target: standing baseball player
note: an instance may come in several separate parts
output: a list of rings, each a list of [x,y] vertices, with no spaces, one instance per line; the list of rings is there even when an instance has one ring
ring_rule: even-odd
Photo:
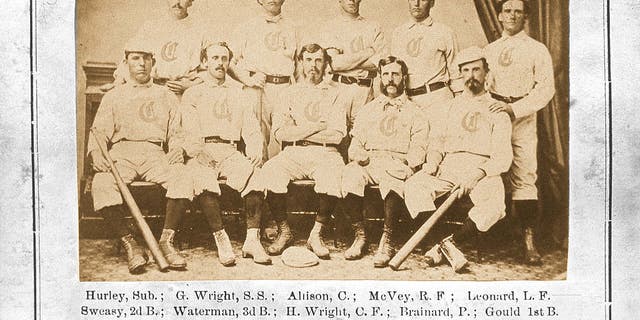
[[[404,181],[424,162],[429,134],[424,116],[418,105],[408,99],[404,92],[407,68],[403,61],[391,56],[380,60],[379,67],[381,78],[380,84],[382,95],[365,105],[358,114],[351,134],[352,140],[349,149],[349,157],[351,161],[344,170],[342,181],[345,211],[352,221],[356,234],[356,238],[353,244],[345,253],[345,258],[349,260],[362,258],[366,237],[363,226],[363,199],[366,185],[378,184],[380,193],[384,201],[384,227],[380,244],[374,258],[374,267],[385,267],[393,255],[392,238],[395,223],[398,218],[397,206],[402,205]]]
[[[432,127],[437,127],[446,116],[443,112],[443,107],[447,101],[453,98],[453,94],[450,85],[452,81],[462,90],[462,84],[458,84],[459,76],[456,68],[453,64],[458,47],[455,35],[451,28],[434,20],[429,14],[436,0],[408,0],[411,21],[397,27],[392,34],[390,50],[391,54],[406,62],[409,71],[406,94],[426,112]]]
[[[341,194],[340,178],[344,164],[343,159],[337,149],[338,145],[346,135],[346,114],[345,103],[342,99],[334,82],[324,80],[323,76],[330,59],[325,50],[316,44],[309,44],[302,47],[297,58],[302,70],[302,80],[288,89],[281,104],[277,105],[273,115],[273,135],[284,147],[283,151],[273,158],[266,162],[260,173],[259,183],[267,193],[267,200],[275,221],[278,227],[278,237],[267,249],[268,253],[276,256],[292,243],[294,239],[287,221],[286,206],[286,195],[290,181],[297,179],[313,179],[315,183],[315,190],[319,195],[319,206],[314,225],[306,244],[320,259],[329,259],[329,251],[322,238],[323,229],[330,221],[334,206]]]
[[[511,136],[511,121],[505,112],[493,113],[490,108],[497,103],[485,89],[485,77],[489,70],[481,48],[471,47],[460,52],[457,62],[465,83],[465,91],[449,102],[445,108],[447,117],[445,121],[442,136],[431,140],[426,163],[420,171],[407,180],[405,187],[405,201],[410,214],[414,218],[421,212],[435,211],[434,199],[456,188],[460,189],[459,196],[469,195],[474,206],[469,212],[462,228],[451,236],[446,238],[427,252],[428,263],[433,265],[443,260],[443,252],[457,273],[466,265],[466,259],[455,247],[454,243],[474,235],[477,231],[486,232],[494,224],[505,216],[504,187],[500,174],[508,171],[512,161]]]
[[[224,229],[219,201],[221,190],[217,180],[222,177],[226,178],[226,185],[241,193],[245,201],[245,211],[247,215],[247,234],[242,250],[243,256],[252,256],[255,263],[270,264],[271,260],[260,243],[259,234],[261,217],[259,205],[263,193],[245,189],[257,166],[261,165],[263,141],[258,120],[250,107],[250,102],[242,88],[242,84],[226,77],[227,70],[233,54],[224,42],[207,45],[202,54],[202,62],[207,68],[207,72],[202,75],[204,82],[187,90],[183,96],[181,109],[183,125],[186,137],[185,150],[188,157],[187,168],[193,180],[191,184],[198,204],[211,227],[218,251],[218,257],[221,264],[227,266],[235,265],[235,258],[228,235]],[[246,145],[246,156],[236,149],[241,137]],[[182,219],[176,217],[174,225]]]
[[[180,188],[186,184],[179,180],[188,178],[184,171],[182,143],[176,114],[179,102],[176,96],[166,88],[152,83],[151,71],[155,61],[152,50],[144,46],[144,41],[134,39],[125,48],[125,59],[130,81],[105,94],[97,111],[92,127],[98,139],[105,139],[111,146],[109,152],[124,182],[129,183],[136,179],[158,183],[167,189],[167,215],[175,214],[181,203],[191,196],[192,188]],[[93,168],[97,171],[92,182],[92,193],[94,209],[102,215],[114,234],[120,238],[127,253],[130,273],[142,272],[147,261],[146,255],[124,222],[124,211],[122,207],[122,198],[107,161],[101,153],[95,140],[91,139],[88,144],[88,152],[92,160]],[[181,268],[182,264],[169,260],[171,268]],[[163,147],[169,144],[169,153],[165,154]],[[161,245],[164,255],[172,255]]]
[[[138,31],[136,37],[149,42],[149,46],[156,54],[156,63],[152,71],[152,76],[154,83],[165,86],[179,96],[188,88],[203,81],[198,76],[198,68],[200,64],[200,53],[205,41],[202,33],[188,12],[189,8],[192,6],[193,0],[167,0],[167,12],[160,17],[146,21]],[[128,75],[126,68],[121,64],[114,73],[115,83],[118,84],[127,81]]]
[[[261,126],[267,148],[265,148],[264,161],[280,152],[280,145],[270,136],[273,110],[280,99],[281,94],[287,89],[294,80],[295,60],[298,42],[295,25],[288,19],[282,16],[281,11],[284,0],[257,0],[263,10],[263,15],[246,21],[235,30],[231,46],[234,56],[230,71],[233,76],[247,86],[247,88],[255,98],[255,111],[261,121]]]
[[[493,108],[494,112],[506,111],[510,116],[513,123],[512,145],[513,149],[513,163],[507,176],[507,192],[511,194],[516,215],[521,219],[524,232],[525,262],[534,265],[542,264],[541,258],[534,244],[534,227],[538,219],[538,194],[536,185],[537,175],[537,121],[536,112],[545,107],[550,101],[555,93],[553,68],[550,53],[544,45],[528,36],[523,29],[529,13],[528,1],[516,0],[499,2],[499,18],[504,30],[501,38],[488,45],[485,49],[485,55],[491,70],[491,78],[488,85],[493,98],[502,102]]]
[[[340,16],[327,22],[326,29],[323,33],[324,38],[320,43],[331,57],[332,80],[338,83],[341,93],[349,102],[347,113],[348,119],[348,129],[351,129],[358,110],[373,98],[373,81],[376,76],[377,62],[385,44],[384,36],[379,24],[364,18],[359,13],[361,0],[338,0],[340,11]]]

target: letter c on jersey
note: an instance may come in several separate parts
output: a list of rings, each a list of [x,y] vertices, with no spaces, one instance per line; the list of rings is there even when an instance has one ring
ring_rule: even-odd
[[[215,104],[213,109],[214,113],[214,116],[218,119],[226,119],[230,121],[231,119],[231,113],[229,110],[227,101],[226,99],[221,102],[219,102]]]
[[[158,118],[154,110],[154,102],[152,101],[147,101],[140,105],[139,110],[139,118],[145,122],[150,123],[155,122]]]
[[[389,137],[395,135],[397,131],[395,124],[397,119],[397,115],[391,114],[385,116],[380,123],[379,131],[385,136]]]
[[[502,66],[506,67],[512,64],[513,60],[512,55],[514,48],[512,47],[505,47],[501,52],[499,58],[499,64]]]
[[[412,57],[416,57],[420,54],[421,50],[421,43],[423,39],[423,37],[419,37],[411,40],[407,43],[406,51],[408,55]]]
[[[313,122],[317,122],[320,118],[321,117],[319,105],[319,101],[314,101],[316,102],[311,101],[313,102],[309,102],[305,108],[305,116],[308,121]]]
[[[474,132],[478,130],[478,122],[481,116],[480,112],[468,112],[463,118],[461,124],[464,129],[469,132]]]
[[[352,53],[356,53],[361,51],[364,50],[364,41],[362,35],[359,35],[351,41],[350,47]]]
[[[272,51],[276,51],[280,48],[281,44],[280,45],[281,39],[281,32],[279,31],[277,32],[271,32],[266,35],[265,34],[264,41],[265,47]]]
[[[161,56],[163,60],[169,62],[173,61],[177,59],[176,52],[177,47],[178,43],[176,42],[171,41],[164,44],[161,51]]]

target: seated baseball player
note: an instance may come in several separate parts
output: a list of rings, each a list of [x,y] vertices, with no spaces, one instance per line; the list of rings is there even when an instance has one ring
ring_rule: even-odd
[[[247,217],[247,234],[242,250],[243,256],[252,256],[255,263],[270,264],[271,260],[260,243],[259,232],[261,217],[258,206],[262,193],[245,188],[257,167],[261,165],[263,142],[259,123],[248,103],[241,84],[226,76],[228,66],[233,54],[224,42],[207,45],[202,53],[202,62],[207,68],[207,72],[202,75],[204,82],[188,89],[183,96],[181,107],[183,129],[186,135],[185,150],[189,158],[186,165],[193,180],[192,185],[194,189],[195,199],[212,229],[220,263],[225,266],[235,265],[235,258],[229,238],[223,226],[219,201],[221,191],[218,181],[220,177],[226,178],[226,185],[239,192],[244,198]],[[236,149],[241,137],[246,145],[246,156]]]
[[[399,207],[402,203],[404,182],[424,161],[428,138],[428,129],[427,122],[422,112],[416,104],[409,100],[404,92],[407,70],[405,63],[392,56],[379,61],[379,72],[381,76],[380,87],[382,94],[362,108],[356,116],[353,130],[351,132],[352,139],[348,154],[351,161],[343,171],[342,186],[344,197],[345,211],[350,218],[357,236],[351,247],[345,251],[345,259],[350,260],[361,258],[366,241],[366,237],[363,226],[363,198],[366,185],[378,184],[381,196],[384,200],[384,227],[379,246],[374,258],[374,267],[385,267],[393,255],[392,238],[395,223],[399,214]]]
[[[260,183],[267,192],[267,200],[278,229],[278,237],[267,249],[270,255],[278,255],[294,241],[287,221],[286,208],[286,195],[290,181],[297,179],[313,179],[315,183],[315,192],[319,194],[319,209],[306,245],[320,258],[329,259],[329,252],[322,239],[323,228],[330,220],[335,203],[340,195],[340,179],[344,161],[336,148],[346,134],[346,106],[338,94],[335,84],[322,78],[329,63],[329,58],[325,50],[316,44],[310,44],[303,47],[297,57],[298,63],[302,68],[302,79],[286,91],[287,100],[279,104],[275,109],[272,128],[274,137],[284,146],[283,151],[265,163],[261,171]]]
[[[511,136],[511,121],[506,112],[492,113],[490,107],[499,102],[493,99],[485,89],[485,78],[488,71],[488,66],[480,48],[472,47],[460,52],[457,59],[457,65],[464,79],[465,87],[463,94],[448,102],[445,124],[446,129],[430,141],[428,156],[422,170],[407,180],[405,187],[405,202],[410,213],[414,218],[421,212],[435,211],[434,200],[438,197],[457,188],[459,196],[468,195],[475,206],[470,210],[462,228],[427,252],[428,264],[433,265],[441,263],[444,255],[457,273],[468,263],[463,254],[453,245],[457,241],[461,241],[475,235],[477,231],[486,232],[499,220],[505,216],[504,186],[500,175],[509,169],[512,159]]]
[[[146,47],[143,39],[134,39],[127,44],[125,51],[125,58],[131,80],[105,94],[97,111],[93,124],[95,136],[111,145],[109,153],[125,183],[140,180],[158,183],[167,189],[167,215],[175,214],[181,203],[190,197],[192,192],[191,188],[180,188],[185,185],[178,180],[185,179],[181,141],[177,133],[179,129],[176,115],[179,103],[175,95],[165,87],[154,85],[149,74],[155,61],[152,51]],[[97,171],[92,182],[92,193],[94,209],[101,213],[113,233],[120,238],[127,253],[129,270],[132,274],[142,272],[147,261],[147,256],[125,224],[122,198],[107,161],[101,152],[95,140],[91,138],[88,144],[88,152],[92,160],[93,168]],[[165,154],[163,148],[167,143],[169,152]],[[166,247],[162,247],[164,254],[172,254],[166,251]],[[172,241],[163,233],[164,240]],[[182,267],[174,263],[170,267]]]

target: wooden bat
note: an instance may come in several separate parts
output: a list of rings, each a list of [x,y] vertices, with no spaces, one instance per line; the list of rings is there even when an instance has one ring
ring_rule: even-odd
[[[130,191],[124,182],[107,150],[107,147],[105,141],[98,138],[98,135],[92,127],[91,132],[103,156],[107,161],[110,167],[110,171],[114,177],[119,190],[125,203],[126,203],[139,229],[159,268],[162,271],[166,270],[169,266],[149,226],[143,216]]]
[[[409,255],[428,233],[435,224],[444,214],[448,210],[458,197],[459,191],[456,186],[449,196],[440,206],[400,249],[389,262],[389,265],[392,270],[397,271],[401,265]]]

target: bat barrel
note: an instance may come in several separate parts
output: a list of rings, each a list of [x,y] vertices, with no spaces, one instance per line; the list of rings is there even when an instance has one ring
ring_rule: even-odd
[[[388,264],[392,270],[397,271],[401,265],[416,247],[429,232],[435,224],[444,214],[458,197],[458,191],[454,190],[446,200],[427,220],[400,249],[393,257]]]

